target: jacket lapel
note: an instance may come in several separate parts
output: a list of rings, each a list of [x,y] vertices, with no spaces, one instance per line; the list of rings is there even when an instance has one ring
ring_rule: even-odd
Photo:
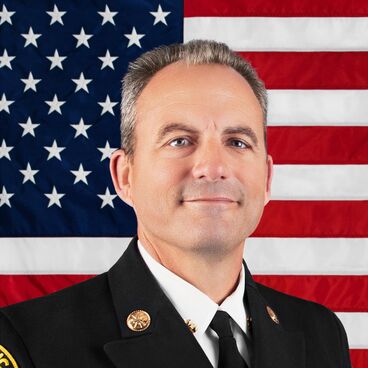
[[[252,361],[251,366],[255,368],[272,368],[276,367],[291,368],[305,368],[305,343],[303,331],[289,331],[284,329],[281,320],[277,323],[272,320],[267,310],[268,305],[277,314],[277,307],[272,305],[268,304],[259,291],[250,273],[244,260],[242,260],[245,268],[246,290],[244,297],[244,304],[248,306],[248,310],[252,320],[251,326],[252,340]]]
[[[211,364],[201,347],[177,311],[162,290],[142,258],[137,247],[137,236],[135,236],[122,256],[114,266],[108,271],[108,278],[121,335],[121,339],[106,343],[104,349],[109,358],[117,368],[170,367],[186,368],[191,366],[201,368],[212,368]],[[135,310],[144,310],[150,315],[151,321],[149,327],[143,331],[139,332],[129,329],[126,322],[128,315]]]

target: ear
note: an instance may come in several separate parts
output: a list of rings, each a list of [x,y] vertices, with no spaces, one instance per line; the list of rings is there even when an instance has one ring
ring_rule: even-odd
[[[273,160],[271,155],[267,155],[267,171],[266,188],[265,197],[264,206],[270,201],[271,193],[271,185],[273,174]]]
[[[124,202],[133,207],[133,202],[131,196],[131,164],[128,158],[123,149],[118,150],[113,152],[110,158],[110,171],[114,187],[117,194]]]

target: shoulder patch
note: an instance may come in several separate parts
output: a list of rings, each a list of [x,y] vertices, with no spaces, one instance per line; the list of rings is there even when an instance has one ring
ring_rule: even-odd
[[[19,367],[14,358],[10,353],[4,346],[0,345],[0,367],[16,368],[20,368]]]

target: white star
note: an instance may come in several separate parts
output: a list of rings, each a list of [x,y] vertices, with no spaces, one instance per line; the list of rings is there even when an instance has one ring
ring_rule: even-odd
[[[50,68],[51,71],[54,67],[58,67],[63,70],[62,62],[67,58],[64,56],[60,56],[57,49],[55,49],[54,56],[48,56],[47,58],[52,62]]]
[[[8,11],[5,5],[3,5],[2,10],[1,12],[0,10],[0,25],[6,22],[9,22],[7,23],[12,24],[11,18],[15,12],[13,11]]]
[[[33,124],[31,119],[29,116],[26,123],[19,123],[20,126],[24,129],[23,132],[22,137],[26,135],[26,134],[30,134],[35,137],[34,129],[38,127],[41,124]]]
[[[58,22],[63,25],[62,17],[65,13],[66,15],[66,11],[59,11],[56,5],[54,3],[54,7],[53,11],[47,11],[47,14],[51,16],[50,26],[56,22]]]
[[[87,178],[87,176],[92,172],[90,171],[85,171],[82,164],[80,164],[78,170],[69,170],[75,175],[75,179],[73,184],[75,184],[80,181],[84,181],[83,182],[88,185]]]
[[[118,149],[116,148],[111,148],[109,143],[110,142],[106,141],[105,147],[97,148],[101,153],[102,151],[102,156],[100,161],[102,161],[107,158],[110,158],[112,153],[116,150]]]
[[[5,204],[11,207],[9,199],[15,194],[13,193],[7,193],[5,186],[3,186],[2,189],[2,193],[0,195],[0,207],[1,207]]]
[[[44,147],[48,152],[49,150],[49,155],[47,159],[48,160],[49,160],[53,157],[55,157],[61,161],[60,151],[61,152],[66,148],[64,147],[58,147],[55,139],[52,145],[53,146],[47,147],[49,146],[44,146]]]
[[[48,208],[54,204],[60,207],[61,209],[60,199],[66,194],[62,193],[58,193],[54,185],[53,188],[52,193],[45,193],[43,194],[49,198],[49,201]]]
[[[108,6],[106,4],[105,6],[105,11],[103,12],[98,12],[103,18],[102,24],[103,26],[106,22],[110,22],[111,24],[115,25],[115,23],[113,17],[117,15],[115,14],[118,14],[118,12],[111,12]]]
[[[31,71],[27,79],[21,79],[22,82],[26,84],[25,85],[24,92],[30,89],[35,90],[33,91],[37,92],[36,87],[36,85],[42,80],[40,79],[34,79]]]
[[[165,23],[163,24],[167,25],[166,18],[171,12],[163,12],[163,11],[160,4],[158,7],[157,12],[151,12],[149,13],[155,17],[154,24],[152,25],[155,25],[160,22]]]
[[[112,195],[110,192],[108,187],[107,186],[105,193],[106,194],[98,194],[98,198],[99,196],[103,201],[100,208],[102,208],[107,205],[109,205],[113,208],[114,208],[113,201],[114,198],[118,196],[116,195]]]
[[[60,113],[58,114],[62,114],[61,111],[60,107],[64,104],[65,104],[65,101],[59,101],[56,94],[55,93],[53,100],[51,101],[45,101],[50,107],[48,114],[50,114],[54,111]]]
[[[83,72],[81,72],[79,79],[72,79],[73,82],[76,83],[76,87],[75,92],[79,91],[81,89],[85,90],[88,94],[89,92],[88,87],[87,85],[93,80],[91,79],[85,79]]]
[[[137,34],[135,27],[133,27],[132,32],[131,34],[125,34],[123,35],[129,39],[128,48],[134,44],[141,48],[140,39],[144,37],[146,35],[144,34]]]
[[[70,124],[76,131],[74,138],[79,137],[77,136],[82,135],[88,138],[87,129],[89,129],[92,125],[85,124],[83,118],[81,118],[79,124]]]
[[[107,95],[106,98],[105,102],[98,102],[99,105],[103,107],[101,114],[102,115],[107,112],[112,113],[110,114],[115,115],[113,109],[114,106],[118,104],[118,102],[111,102],[110,99],[109,95]]]
[[[9,107],[10,105],[14,103],[14,101],[8,100],[7,100],[5,95],[3,92],[0,102],[0,112],[4,110],[5,111],[10,114]]]
[[[14,58],[15,60],[15,56],[9,56],[6,49],[5,49],[3,53],[3,56],[0,56],[0,68],[6,66],[10,69],[12,69],[11,62]]]
[[[114,67],[113,62],[119,57],[115,56],[111,56],[109,50],[107,50],[105,55],[106,56],[98,57],[103,63],[101,67],[101,70],[108,66],[109,67],[114,70]]]
[[[23,184],[29,180],[35,184],[34,174],[35,175],[40,170],[32,170],[31,166],[30,165],[28,161],[27,166],[28,167],[24,170],[19,170],[24,176],[22,184]]]
[[[89,48],[89,45],[88,40],[94,35],[90,34],[85,34],[84,28],[82,26],[80,33],[81,34],[73,34],[73,35],[78,41],[76,48],[77,48],[83,44],[84,45]]]
[[[6,143],[4,139],[3,138],[2,145],[0,147],[0,159],[4,157],[9,158],[7,159],[11,160],[10,157],[9,152],[15,147],[11,146],[6,146]]]
[[[29,27],[29,29],[28,34],[21,34],[26,40],[24,47],[26,47],[31,44],[32,44],[38,48],[37,39],[42,36],[42,34],[34,34],[33,31],[32,27]]]

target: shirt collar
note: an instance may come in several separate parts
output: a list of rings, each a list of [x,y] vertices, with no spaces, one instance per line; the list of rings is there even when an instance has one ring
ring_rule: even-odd
[[[245,272],[243,262],[242,264],[239,280],[237,287],[234,292],[227,297],[221,304],[218,309],[227,312],[233,320],[234,320],[244,333],[246,333],[247,325],[247,316],[246,309],[244,305],[244,301],[245,285]]]
[[[243,302],[243,298],[245,290],[245,280],[244,265],[242,264],[239,281],[237,287],[234,292],[230,295],[219,305],[197,288],[168,269],[154,259],[146,250],[138,239],[138,248],[143,259],[165,293],[171,302],[184,320],[190,319],[196,326],[196,336],[203,335],[207,329],[217,310],[226,311],[238,325],[245,334],[246,332],[246,311]]]

